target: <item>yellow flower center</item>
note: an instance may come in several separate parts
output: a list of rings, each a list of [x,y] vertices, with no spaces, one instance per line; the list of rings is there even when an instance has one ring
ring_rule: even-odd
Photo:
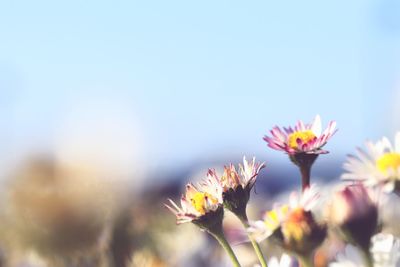
[[[400,167],[400,154],[398,153],[387,153],[382,156],[376,161],[376,165],[379,171],[380,171],[384,174],[387,174],[389,169],[396,170]]]
[[[203,215],[206,213],[206,203],[208,200],[211,201],[212,204],[214,204],[218,203],[218,200],[210,194],[201,192],[196,192],[191,199],[191,202],[193,206],[197,211]]]
[[[311,130],[307,130],[303,131],[299,131],[291,133],[288,137],[288,146],[294,149],[298,147],[298,145],[297,140],[300,139],[303,143],[307,143],[313,140],[316,136]]]
[[[285,217],[286,215],[289,211],[289,206],[288,208],[287,204],[276,209],[266,212],[266,213],[264,217],[266,218],[264,222],[266,226],[269,230],[273,231],[279,227],[281,217]]]
[[[282,232],[283,230],[284,235],[290,239],[293,239],[297,241],[301,241],[303,239],[304,235],[309,233],[310,229],[308,219],[305,211],[301,208],[296,208],[298,209],[293,210],[288,217],[284,223],[282,227]]]

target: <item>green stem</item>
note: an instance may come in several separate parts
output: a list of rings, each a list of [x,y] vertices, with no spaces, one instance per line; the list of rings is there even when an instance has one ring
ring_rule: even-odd
[[[264,257],[260,247],[258,243],[248,234],[249,239],[261,264],[262,267],[268,267],[267,263]],[[237,215],[237,216],[240,220],[245,228],[247,229],[249,226],[249,225],[246,213],[242,216]]]
[[[239,262],[231,247],[227,241],[223,233],[218,233],[210,232],[211,235],[218,241],[230,258],[234,267],[241,267]]]
[[[302,267],[314,267],[313,258],[312,256],[298,256],[298,261],[299,259],[300,265]]]

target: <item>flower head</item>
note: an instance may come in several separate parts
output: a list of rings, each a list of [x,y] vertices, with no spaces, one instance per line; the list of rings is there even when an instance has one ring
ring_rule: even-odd
[[[393,235],[380,233],[372,237],[372,244],[370,249],[374,262],[374,266],[380,267],[393,266],[400,266],[400,240],[396,238]]]
[[[317,115],[312,124],[304,124],[300,119],[294,127],[283,128],[283,132],[277,125],[270,132],[272,136],[265,136],[264,139],[268,144],[268,146],[274,149],[283,151],[290,155],[301,153],[312,154],[318,154],[327,153],[327,151],[321,149],[336,131],[336,122],[331,121],[325,131],[321,133],[321,120],[319,115]]]
[[[366,142],[366,151],[360,148],[357,149],[356,155],[350,155],[347,161],[344,165],[344,169],[348,172],[342,175],[342,179],[353,180],[359,180],[363,181],[368,185],[376,185],[380,184],[384,186],[385,191],[392,191],[400,188],[400,132],[398,132],[395,137],[394,147],[386,137],[375,143],[369,142],[371,141]]]
[[[326,234],[326,227],[317,223],[314,218],[311,210],[315,205],[319,195],[314,185],[309,188],[306,188],[301,196],[298,196],[297,193],[292,193],[290,197],[290,205],[278,206],[266,213],[262,221],[251,222],[248,230],[258,242],[266,238],[272,237],[280,245],[287,250],[304,255],[311,252],[320,245],[325,238]]]
[[[216,223],[222,222],[223,213],[222,200],[222,196],[219,187],[214,187],[211,180],[207,179],[198,185],[197,187],[190,183],[186,187],[186,192],[181,198],[181,208],[173,201],[169,198],[169,203],[164,205],[177,216],[177,224],[180,224],[188,222],[192,222],[204,229],[208,229]]]
[[[372,244],[370,250],[371,255],[374,267],[392,267],[399,266],[400,262],[400,254],[399,250],[400,246],[399,240],[395,238],[391,235],[385,234],[376,234],[372,239]],[[359,251],[352,245],[347,245],[344,249],[344,251],[340,252],[336,257],[335,262],[330,263],[328,267],[366,267],[367,265],[363,260],[363,258]]]
[[[347,186],[342,190],[338,192],[334,195],[330,209],[330,222],[341,230],[344,235],[345,240],[366,250],[369,248],[371,238],[376,230],[378,217],[378,213],[377,206],[371,195],[363,185],[359,183]]]
[[[265,165],[264,163],[256,162],[254,157],[249,163],[244,156],[243,159],[243,164],[239,164],[237,170],[233,164],[224,167],[223,175],[219,177],[214,169],[210,169],[208,173],[208,180],[210,185],[222,191],[222,196],[225,207],[237,215],[245,217],[245,210],[250,197],[250,192],[254,185],[260,171]]]

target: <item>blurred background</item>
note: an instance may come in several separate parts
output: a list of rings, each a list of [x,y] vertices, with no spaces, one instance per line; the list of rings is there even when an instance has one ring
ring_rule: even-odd
[[[221,167],[229,162],[238,163],[244,155],[266,161],[267,165],[259,179],[253,204],[260,210],[269,206],[268,198],[300,185],[297,169],[289,163],[285,154],[268,149],[262,138],[274,125],[290,126],[300,119],[311,121],[317,113],[321,115],[324,126],[331,120],[337,120],[339,130],[326,147],[331,153],[318,159],[313,175],[322,182],[338,179],[345,156],[368,139],[375,140],[386,134],[391,139],[400,127],[400,2],[393,0],[268,2],[264,1],[71,1],[4,1],[0,2],[0,163],[2,222],[1,228],[2,266],[99,266],[105,264],[140,266],[222,266],[223,260],[205,263],[215,250],[204,249],[204,241],[216,245],[191,225],[174,227],[175,218],[163,209],[162,204],[168,196],[177,199],[186,181],[201,178],[209,167]],[[184,242],[191,242],[190,250]]]

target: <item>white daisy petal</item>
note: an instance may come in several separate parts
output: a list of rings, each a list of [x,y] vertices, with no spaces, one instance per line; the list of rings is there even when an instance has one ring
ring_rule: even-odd
[[[346,172],[340,178],[345,179],[361,180],[367,185],[382,185],[385,192],[396,190],[395,185],[395,181],[400,181],[400,132],[398,132],[395,137],[394,147],[386,137],[384,137],[375,143],[367,141],[365,146],[366,150],[358,148],[356,151],[356,156],[350,155],[347,160],[347,161],[343,166]]]
[[[311,129],[314,134],[318,137],[321,135],[321,130],[322,132],[321,127],[322,129],[321,123],[321,119],[319,115],[316,115],[316,116],[312,124]]]

